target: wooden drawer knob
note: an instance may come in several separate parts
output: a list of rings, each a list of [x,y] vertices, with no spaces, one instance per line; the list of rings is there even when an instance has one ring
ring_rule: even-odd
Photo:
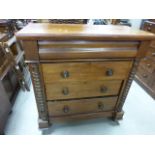
[[[102,93],[106,93],[108,89],[106,86],[101,86],[100,91]]]
[[[112,76],[113,74],[113,70],[111,69],[107,69],[106,72],[107,77],[108,76]]]
[[[62,92],[64,95],[68,95],[69,94],[69,90],[66,86],[65,88],[63,88]]]
[[[69,111],[69,107],[68,106],[64,106],[63,109],[63,110],[64,113],[68,113]]]
[[[68,78],[69,76],[69,72],[67,71],[63,71],[62,73],[61,71],[61,76],[64,78]]]
[[[104,104],[101,102],[98,103],[98,108],[99,110],[103,110],[104,108]]]

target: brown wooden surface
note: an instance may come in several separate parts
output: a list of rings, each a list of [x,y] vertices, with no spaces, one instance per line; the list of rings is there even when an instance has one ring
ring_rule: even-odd
[[[41,64],[43,73],[44,81],[47,84],[52,82],[63,81],[71,81],[90,80],[107,80],[120,79],[124,79],[127,77],[132,65],[132,61],[117,61],[115,62],[109,61],[105,62],[87,62],[63,63],[53,63]],[[64,71],[68,71],[69,73],[69,77],[65,78],[61,75]],[[109,69],[112,69],[113,71],[113,75],[111,76],[109,76],[106,74]]]
[[[103,81],[96,80],[98,81],[86,81],[64,82],[54,82],[49,84],[45,84],[47,100],[53,100],[77,98],[92,97],[101,96],[114,95],[118,95],[121,84],[122,81],[120,80]],[[68,92],[68,94],[66,95],[64,95],[63,92],[66,88]],[[103,89],[105,88],[106,90],[102,92],[101,91],[102,87]]]
[[[62,122],[67,122],[74,121],[74,122],[88,119],[92,119],[99,118],[97,119],[102,118],[100,119],[105,118],[109,117],[107,118],[112,118],[114,115],[115,114],[114,111],[106,111],[108,112],[104,112],[90,113],[81,114],[71,115],[66,115],[54,117],[49,117],[49,121],[51,124],[57,122],[55,123]]]
[[[7,73],[9,69],[10,69],[12,65],[7,58],[7,57],[3,48],[3,43],[8,37],[8,35],[6,34],[0,33],[0,79],[2,80]]]
[[[1,41],[6,38],[7,38],[7,34],[3,33],[0,33],[0,41]]]
[[[141,67],[145,69],[146,70],[151,74],[154,72],[155,64],[155,62],[151,61],[149,58],[145,57],[146,58],[142,59],[140,63],[141,63]]]
[[[120,111],[120,112],[115,113],[113,117],[111,117],[115,120],[114,121],[123,119],[124,111]]]
[[[31,72],[31,76],[34,89],[35,97],[38,110],[40,122],[42,120],[44,122],[48,122],[48,117],[47,119],[48,114],[47,114],[48,112],[47,111],[46,100],[45,95],[44,84],[42,78],[42,74],[39,72],[41,72],[41,68],[39,63],[32,63],[34,64],[30,64],[29,67]]]
[[[155,40],[153,40],[150,44],[148,48],[145,49],[145,51],[143,50],[145,54],[145,58],[140,61],[136,76],[136,80],[142,87],[143,88],[154,98],[155,98],[155,89],[154,85],[155,77]],[[145,21],[143,26],[142,29],[149,32],[155,33],[155,24],[154,22],[146,21]]]
[[[11,110],[11,105],[10,101],[8,97],[8,95],[5,89],[1,80],[0,81],[0,134],[3,134],[4,132],[5,125],[7,121],[9,113]]]
[[[154,33],[155,33],[155,22],[145,21],[144,25],[142,29],[149,32]]]
[[[147,51],[149,47],[151,42],[149,41],[144,41],[142,42],[141,43],[139,49],[138,53],[137,51],[137,56],[135,56],[139,59],[143,58],[146,54],[146,50]]]
[[[94,25],[74,24],[49,24],[45,23],[39,24],[30,23],[20,31],[16,34],[17,38],[23,40],[43,40],[47,39],[52,40],[70,40],[74,39],[79,40],[125,40],[142,40],[155,39],[155,35],[154,34],[139,30],[137,30],[127,26],[107,25]]]
[[[151,41],[150,47],[151,47],[155,48],[155,41]]]
[[[115,48],[138,48],[139,44],[139,42],[137,41],[120,41],[122,42],[118,41],[94,41],[96,42],[92,41],[38,41],[38,47],[39,49],[43,49],[60,48],[110,48],[108,47]]]
[[[148,93],[154,100],[155,98],[155,88],[153,89],[152,85],[151,87],[141,78],[136,74],[135,79],[135,81]]]
[[[122,57],[132,57],[132,58],[136,56],[138,48],[140,43],[136,41],[129,42],[127,41],[114,41],[116,42],[108,41],[39,41],[38,43],[39,53],[40,59],[43,60],[64,59],[62,60],[66,59],[89,58],[112,58],[117,57],[115,58]]]
[[[38,61],[39,59],[38,51],[37,42],[33,41],[24,41],[23,44],[24,49],[26,57],[27,60],[31,60],[30,59],[34,61]]]
[[[90,59],[85,58],[87,59],[62,59],[48,60],[40,60],[40,64],[43,64],[48,63],[46,64],[51,63],[51,64],[56,63],[73,63],[77,62],[75,63],[79,62],[78,63],[84,62],[88,63],[86,62],[107,62],[111,61],[115,62],[120,61],[120,62],[125,61],[132,61],[133,63],[134,58],[113,58],[115,59],[111,58],[104,58],[106,59],[102,58]],[[33,63],[35,62],[30,60],[24,62],[28,63]]]
[[[146,57],[148,57],[154,60],[155,62],[155,48],[149,47],[146,53]]]
[[[145,56],[148,46],[153,39],[155,39],[155,35],[151,33],[139,30],[136,30],[130,27],[125,26],[99,25],[80,25],[60,24],[62,25],[54,24],[30,24],[16,34],[17,38],[24,41],[23,42],[26,53],[26,61],[37,68],[37,66],[41,66],[41,68],[31,72],[35,81],[33,84],[35,89],[39,89],[35,95],[37,102],[39,114],[40,114],[40,109],[43,109],[43,114],[46,114],[45,109],[47,110],[46,120],[42,115],[39,122],[40,127],[48,126],[47,122],[51,123],[55,121],[80,119],[98,117],[112,117],[118,119],[123,117],[122,109],[130,87],[138,65],[139,60]],[[118,99],[105,102],[105,111],[98,111],[96,107],[98,103],[97,101],[101,99],[105,99],[114,96]],[[63,109],[66,113],[69,110],[63,107],[67,104],[69,106],[70,114],[63,114]],[[39,102],[39,97],[45,89],[44,100],[41,96],[41,102]],[[113,72],[112,76],[107,76],[107,70],[112,70]],[[67,73],[65,78],[63,72]],[[45,108],[48,103],[48,109]],[[41,76],[42,80],[38,80]],[[152,84],[155,88],[155,84]]]
[[[144,84],[145,83],[149,86],[151,87],[151,77],[149,72],[141,66],[139,66],[137,71],[137,75],[143,82],[144,80]]]
[[[137,51],[137,49],[135,48],[95,48],[97,49],[87,48],[88,49],[80,48],[81,49],[77,48],[73,49],[65,48],[67,49],[62,48],[56,49],[40,49],[39,52],[39,56],[41,60],[55,60],[76,59],[83,59],[100,58],[132,58],[136,57]],[[30,60],[29,58],[28,60]]]
[[[52,116],[73,115],[71,114],[93,113],[96,112],[109,111],[114,110],[115,105],[116,103],[117,97],[106,97],[104,98],[83,99],[78,100],[60,101],[49,101],[48,103],[49,115]],[[66,110],[66,112],[64,108],[68,109]]]

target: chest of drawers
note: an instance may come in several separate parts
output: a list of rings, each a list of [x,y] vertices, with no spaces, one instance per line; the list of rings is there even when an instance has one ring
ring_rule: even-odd
[[[116,119],[121,119],[123,116],[123,112],[122,108],[136,70],[139,60],[144,57],[147,48],[151,40],[155,39],[154,34],[142,31],[133,30],[129,27],[123,26],[103,26],[99,25],[95,26],[76,24],[78,25],[52,24],[30,24],[16,34],[18,40],[22,40],[26,56],[26,62],[29,64],[30,68],[39,116],[39,127],[41,128],[46,127],[56,121],[66,121],[70,120],[105,117],[110,117]]]
[[[155,99],[155,41],[152,41],[150,44],[149,48],[148,49],[144,58],[140,61],[135,78],[138,83]],[[155,33],[155,22],[145,21],[143,25],[142,29],[149,32]]]

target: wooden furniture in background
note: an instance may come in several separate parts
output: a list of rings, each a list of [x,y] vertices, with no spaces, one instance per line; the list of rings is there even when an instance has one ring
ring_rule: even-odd
[[[19,45],[15,38],[16,37],[11,37],[6,33],[7,34],[2,33],[1,35],[0,33],[0,78],[1,86],[0,93],[4,95],[5,96],[1,99],[0,97],[0,133],[3,133],[8,114],[8,110],[9,111],[13,104],[17,94],[20,87],[24,90],[29,90],[31,80],[30,78],[30,74],[28,70],[28,68],[24,61],[23,56],[24,52],[20,49],[20,43]],[[9,102],[9,106],[8,107],[8,102]],[[8,108],[9,108],[9,110],[7,109]]]
[[[19,86],[18,83],[17,75],[16,75],[14,71],[14,67],[12,61],[9,60],[7,55],[5,51],[4,52],[3,41],[4,43],[7,39],[8,40],[7,34],[2,34],[4,35],[0,35],[1,36],[0,43],[0,56],[1,54],[0,63],[0,80],[2,81],[2,85],[3,84],[6,91],[6,94],[8,94],[8,97],[10,101],[11,101],[15,93],[15,92]]]
[[[34,90],[39,114],[39,128],[47,127],[55,121],[62,121],[101,117],[110,117],[114,119],[121,119],[123,116],[123,106],[138,65],[138,62],[143,58],[151,40],[155,39],[155,35],[144,31],[136,30],[126,26],[98,25],[97,26],[93,25],[57,24],[29,24],[16,34],[17,38],[23,41],[23,44],[26,55],[26,61],[30,67]]]
[[[149,47],[146,51],[146,53],[145,57],[141,60],[136,74],[135,79],[155,100],[155,41],[152,41]],[[143,30],[150,32],[155,33],[155,22],[145,21],[142,27]]]
[[[7,37],[12,37],[14,35],[15,29],[14,25],[13,20],[7,19],[0,19],[0,32],[3,33],[7,34],[9,36]]]
[[[11,106],[10,101],[7,94],[5,89],[3,85],[1,79],[0,82],[0,135],[4,134],[4,130],[7,119],[9,114],[11,110]]]
[[[16,75],[13,69],[13,65],[9,59],[8,59],[6,54],[4,50],[3,49],[3,44],[2,46],[3,41],[8,40],[9,38],[7,34],[0,34],[0,134],[4,134],[4,130],[6,122],[12,106],[17,93],[18,93],[19,87],[18,80]]]
[[[17,76],[17,78],[21,88],[24,90],[25,90],[25,89],[29,91],[30,90],[29,86],[30,88],[30,81],[31,81],[29,73],[28,68],[24,61],[24,51],[22,51],[21,45],[18,41],[17,42],[15,37],[12,37],[12,38],[5,40],[4,39],[1,43],[1,48],[6,57],[7,57],[7,61],[9,61],[14,71]],[[3,77],[4,77],[6,73],[4,73],[8,71],[7,70],[0,76]]]

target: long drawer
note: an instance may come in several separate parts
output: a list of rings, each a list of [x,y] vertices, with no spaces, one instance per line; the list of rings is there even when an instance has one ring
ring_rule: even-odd
[[[122,81],[120,80],[116,80],[106,81],[102,80],[100,81],[87,81],[63,82],[55,82],[48,84],[45,85],[47,100],[53,100],[64,99],[79,98],[90,97],[103,96],[114,95],[118,95],[119,91]]]
[[[70,81],[91,80],[100,80],[125,79],[128,75],[132,65],[132,61],[108,61],[106,62],[90,62],[62,63],[52,63],[42,64],[42,68],[44,80],[45,83],[48,84],[52,82],[63,81]]]
[[[49,41],[45,40],[47,41],[38,41],[39,54],[40,60],[48,60],[75,59],[90,59],[95,57],[96,58],[127,58],[132,57],[133,59],[136,55],[138,51],[139,43],[141,42],[133,41],[80,41],[76,40],[64,41]]]
[[[105,97],[107,98],[102,98],[84,99],[77,100],[59,101],[49,101],[47,102],[49,114],[49,116],[53,116],[70,115],[77,114],[99,112],[107,111],[111,111],[114,110],[116,104],[117,98],[118,97]]]

